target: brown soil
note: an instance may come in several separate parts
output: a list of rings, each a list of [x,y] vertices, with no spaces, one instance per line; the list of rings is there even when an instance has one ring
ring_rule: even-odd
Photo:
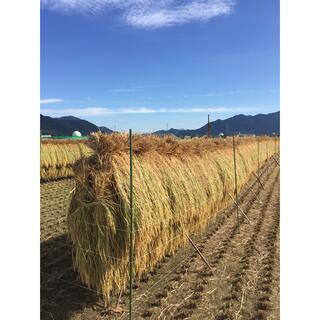
[[[66,220],[68,207],[71,197],[70,191],[74,188],[75,184],[73,179],[65,179],[63,180],[58,180],[53,182],[43,183],[42,182],[40,190],[41,212],[40,219],[41,241],[44,241],[50,238],[55,237],[59,235],[65,235],[67,231],[67,227]]]
[[[280,204],[279,185],[279,168],[272,159],[261,170],[263,189],[255,181],[254,190],[258,195],[258,199],[246,186],[240,196],[240,206],[249,218],[250,224],[240,212],[238,229],[235,206],[231,206],[217,215],[204,233],[192,238],[209,262],[212,268],[208,268],[192,247],[179,250],[174,256],[165,258],[156,269],[139,281],[135,281],[133,300],[134,319],[241,319],[246,320],[279,319],[279,208]],[[124,292],[119,302],[117,297],[112,297],[111,307],[105,307],[98,294],[83,286],[78,279],[77,273],[72,270],[71,245],[67,238],[65,220],[69,197],[69,193],[73,187],[73,180],[65,180],[41,185],[41,279],[41,319],[128,319],[128,291]]]

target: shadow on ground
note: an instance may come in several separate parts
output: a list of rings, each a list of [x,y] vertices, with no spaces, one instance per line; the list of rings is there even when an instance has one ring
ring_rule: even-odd
[[[82,285],[78,278],[78,274],[73,270],[72,259],[71,245],[66,235],[55,237],[41,243],[40,253],[41,257],[41,320],[67,320],[74,313],[82,310],[97,300],[96,294]]]

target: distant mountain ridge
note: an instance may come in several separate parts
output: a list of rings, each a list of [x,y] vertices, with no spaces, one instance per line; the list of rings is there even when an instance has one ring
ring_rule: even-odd
[[[45,135],[60,136],[71,136],[74,131],[80,131],[83,136],[89,135],[89,133],[94,132],[101,131],[107,133],[112,133],[113,131],[106,127],[99,127],[86,120],[83,120],[73,116],[66,116],[58,118],[53,118],[48,116],[40,115],[40,125],[41,133]]]
[[[272,113],[266,114],[258,114],[253,116],[240,114],[229,118],[224,120],[217,120],[210,123],[211,135],[218,135],[222,133],[226,135],[231,134],[236,134],[240,133],[245,134],[270,134],[274,133],[279,134],[280,132],[280,111]],[[192,130],[184,129],[176,129],[172,128],[168,130],[162,130],[154,132],[154,134],[162,135],[169,134],[173,134],[179,137],[188,136],[200,136],[207,135],[208,127],[206,123],[205,125],[197,129]]]
[[[226,135],[235,133],[250,134],[265,134],[280,133],[280,111],[267,114],[258,114],[253,116],[240,114],[224,120],[217,120],[210,123],[211,135],[218,135],[223,132]],[[85,136],[92,132],[100,131],[106,133],[112,133],[113,131],[106,127],[99,127],[89,121],[83,120],[73,116],[66,116],[58,118],[53,118],[48,116],[40,115],[40,126],[42,134],[49,134],[53,136],[71,136],[74,131],[80,131],[83,136]],[[200,136],[207,135],[207,123],[205,125],[197,129],[176,129],[172,128],[168,130],[160,130],[153,133],[158,135],[173,134],[179,137],[190,136]]]

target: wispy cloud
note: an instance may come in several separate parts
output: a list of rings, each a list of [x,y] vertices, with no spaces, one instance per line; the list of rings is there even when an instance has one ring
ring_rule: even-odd
[[[181,5],[172,5],[163,7],[149,8],[131,12],[128,13],[126,18],[128,23],[140,28],[156,28],[186,23],[194,21],[205,21],[221,15],[230,14],[233,7],[233,2],[229,1],[221,0],[219,1],[189,1],[188,3]]]
[[[109,92],[114,93],[130,93],[143,91],[145,89],[163,88],[166,87],[173,87],[176,85],[170,84],[150,84],[148,85],[136,85],[123,88],[120,88],[110,89]]]
[[[115,10],[120,11],[121,19],[129,24],[139,28],[156,28],[186,23],[194,21],[205,21],[221,15],[230,14],[234,6],[235,0],[187,0],[183,1],[171,0],[41,0],[41,4],[45,8],[58,11],[74,13],[84,13],[95,14],[100,13],[106,10]]]
[[[135,88],[122,88],[118,89],[113,89],[109,91],[112,93],[130,93],[135,92],[138,90]]]
[[[60,103],[64,101],[65,100],[60,99],[56,99],[50,98],[52,99],[41,99],[40,102],[42,104],[49,104]]]
[[[241,93],[241,91],[239,90],[235,90],[231,91],[227,91],[213,92],[207,93],[202,95],[204,96],[211,97],[218,96],[233,95]]]
[[[205,107],[183,108],[157,108],[159,109],[143,107],[122,108],[118,109],[95,107],[88,108],[84,108],[50,109],[42,109],[41,112],[46,115],[53,116],[64,116],[68,115],[79,116],[103,116],[125,114],[140,114],[163,113],[232,113],[249,112],[256,111],[258,108],[232,107]]]

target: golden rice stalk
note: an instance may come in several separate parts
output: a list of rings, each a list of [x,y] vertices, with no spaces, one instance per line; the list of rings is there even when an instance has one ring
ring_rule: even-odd
[[[62,141],[41,142],[40,172],[40,176],[42,181],[51,180],[61,178],[69,177],[73,176],[73,171],[72,167],[77,160],[84,156],[84,157],[88,156],[92,154],[92,150],[83,142],[79,142],[67,141],[62,140]]]
[[[234,187],[232,139],[203,139],[179,140],[169,137],[164,138],[140,136],[134,136],[134,146],[133,177],[135,244],[134,248],[135,262],[135,275],[139,277],[150,270],[168,253],[173,253],[181,246],[186,245],[187,235],[199,232],[204,229],[212,217],[221,209],[230,203],[228,192],[233,193]],[[78,161],[74,167],[76,186],[69,209],[68,222],[70,235],[74,248],[74,265],[80,275],[82,282],[102,293],[107,301],[112,291],[116,292],[126,287],[129,275],[128,263],[129,251],[129,169],[128,136],[117,134],[109,135],[93,134],[87,142],[95,153],[88,158]],[[238,185],[239,189],[246,183],[250,174],[257,169],[258,159],[256,139],[238,138],[237,149]],[[273,140],[260,138],[260,163],[266,160],[266,148],[272,151]]]

